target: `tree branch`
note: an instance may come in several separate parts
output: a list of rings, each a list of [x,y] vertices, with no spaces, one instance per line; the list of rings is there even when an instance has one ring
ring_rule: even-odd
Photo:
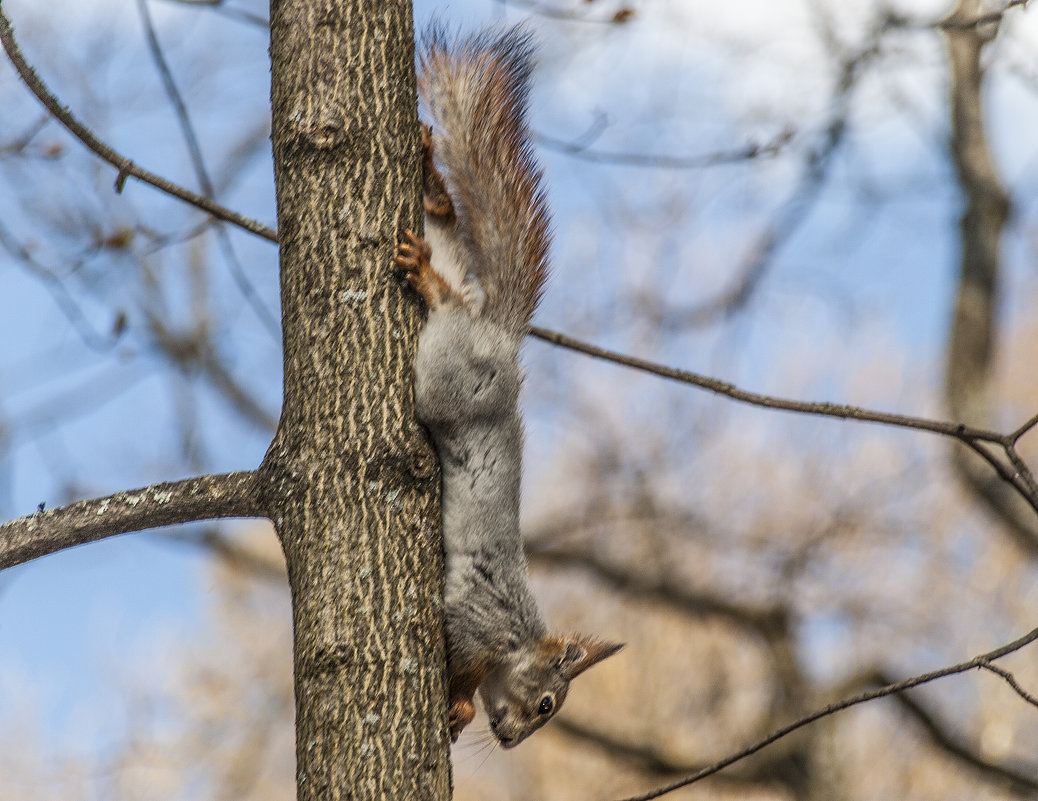
[[[549,19],[556,19],[571,22],[578,22],[600,24],[622,24],[627,22],[633,17],[635,12],[629,7],[622,4],[614,11],[606,16],[593,17],[581,12],[558,8],[536,0],[496,0],[503,8],[512,5],[522,8],[527,11]]]
[[[723,619],[741,628],[747,628],[759,634],[768,634],[786,626],[788,612],[780,607],[754,607],[727,602],[712,593],[698,593],[680,584],[633,570],[628,566],[611,563],[593,551],[553,547],[528,551],[529,564],[582,570],[617,590],[646,600],[668,604],[693,617]]]
[[[1003,678],[1010,687],[1024,700],[1033,706],[1038,707],[1038,697],[1027,692],[1017,681],[1014,675],[1009,671],[1003,669],[991,664],[985,663],[981,667]]]
[[[618,738],[613,735],[561,717],[556,719],[552,725],[553,730],[584,744],[593,746],[615,760],[621,760],[646,773],[660,776],[691,772],[700,769],[700,765],[676,759],[651,746]],[[781,769],[777,764],[769,763],[758,764],[741,775],[720,775],[714,779],[730,790],[760,790],[763,784],[777,785],[780,781],[777,777]]]
[[[198,183],[206,199],[215,200],[215,189],[206,167],[200,144],[186,104],[175,82],[171,69],[160,44],[146,0],[136,0],[149,50],[180,127]],[[246,275],[235,252],[227,230],[221,225],[217,224],[214,229],[233,279],[247,302],[273,337],[280,339],[280,322],[261,299]]]
[[[540,133],[536,135],[536,141],[542,146],[583,161],[594,163],[602,163],[616,166],[673,170],[678,169],[697,169],[738,163],[775,156],[782,152],[794,136],[792,129],[786,129],[766,143],[751,142],[741,148],[689,156],[681,156],[618,151],[606,151],[589,149],[590,142],[583,136],[575,140],[565,140]],[[602,126],[596,123],[596,138]]]
[[[157,350],[170,360],[185,376],[196,370],[201,372],[215,389],[246,419],[264,433],[272,433],[277,428],[278,416],[265,409],[252,394],[237,381],[215,351],[204,326],[199,326],[196,330],[185,333],[172,332],[160,317],[151,311],[145,310],[145,316]]]
[[[164,192],[199,208],[219,219],[235,224],[247,231],[277,243],[277,235],[274,230],[258,222],[226,208],[203,196],[186,189],[140,167],[99,140],[86,126],[79,122],[51,92],[24,58],[17,44],[11,24],[0,6],[0,40],[8,56],[24,83],[51,114],[87,147],[119,170],[115,183],[116,192],[120,192],[128,177],[134,177]]]
[[[1012,447],[1016,440],[1034,424],[1033,420],[1008,435],[969,425],[869,410],[843,404],[786,400],[740,389],[730,383],[601,348],[547,329],[531,326],[528,334],[551,344],[606,361],[711,391],[737,401],[760,407],[811,415],[868,422],[923,431],[953,438],[972,448],[987,460],[1002,479],[1016,490],[1031,509],[1038,513],[1038,495],[1029,490],[1035,479],[1029,469],[1016,459]],[[980,446],[985,442],[997,444],[1014,463],[1011,470]]]
[[[222,0],[166,0],[169,2],[185,6],[211,9],[215,12],[237,21],[247,23],[263,29],[269,30],[269,21],[264,17],[244,9],[229,5]]]
[[[737,278],[715,297],[688,305],[676,306],[654,303],[658,307],[650,311],[660,325],[673,330],[706,326],[723,316],[730,316],[745,308],[779,253],[808,217],[823,192],[836,154],[846,138],[851,97],[868,64],[879,54],[884,28],[878,24],[871,39],[862,49],[843,57],[830,103],[833,109],[821,133],[821,142],[806,153],[795,188],[773,214],[765,227],[757,236],[741,266]]]
[[[677,789],[688,786],[754,754],[789,734],[822,718],[843,710],[877,698],[886,697],[935,680],[985,666],[989,662],[1019,650],[1038,639],[1038,629],[1034,629],[1019,639],[962,663],[927,673],[857,695],[825,707],[801,718],[777,730],[770,735],[735,753],[711,765],[673,782],[643,794],[626,798],[622,801],[651,801]]]
[[[983,5],[977,0],[961,0],[942,29],[947,40],[951,77],[952,120],[949,154],[954,165],[964,205],[959,227],[960,256],[957,293],[948,340],[945,397],[949,415],[976,425],[986,425],[995,418],[991,386],[997,342],[998,293],[1001,280],[1001,238],[1011,210],[1011,202],[991,155],[983,114],[983,79],[982,50],[997,34],[997,27],[977,24]],[[979,461],[962,448],[954,451],[954,463],[967,488],[1006,524],[1008,530],[1033,554],[1038,553],[1038,522],[1006,484],[1010,484],[1031,499],[1038,493],[1038,483],[1014,450],[1015,440],[1007,440],[1002,446],[1012,466],[998,472],[1006,482],[997,480]],[[988,454],[980,453],[989,463]],[[1019,3],[1010,3],[1005,10]]]
[[[975,16],[971,16],[963,12],[962,7],[958,8],[947,18],[936,24],[938,28],[945,30],[970,30],[992,23],[996,24],[1000,23],[1007,12],[1016,7],[1025,7],[1030,0],[1009,0],[1002,9],[980,14]]]
[[[940,720],[935,712],[928,709],[908,693],[902,693],[893,697],[903,710],[919,724],[931,745],[989,779],[1001,782],[1009,781],[1014,785],[1013,794],[1021,793],[1031,798],[1034,790],[1038,790],[1038,778],[1024,768],[1017,768],[985,759],[980,753],[965,742],[965,738],[950,725]],[[873,668],[861,672],[851,677],[840,686],[839,694],[845,694],[862,688],[888,685],[893,681],[883,670]],[[1004,677],[1013,675],[989,663],[981,663],[977,666]],[[1027,693],[1021,696],[1028,700]]]
[[[1036,414],[1009,435],[1010,442],[1014,445],[1027,433],[1038,425],[1038,414]]]
[[[105,497],[82,501],[51,510],[39,510],[33,514],[0,525],[0,570],[71,547],[125,533],[174,524],[216,518],[264,516],[258,495],[256,474],[252,472],[237,472],[227,474],[202,476],[174,482],[166,482],[135,490],[120,492]]]
[[[942,751],[990,779],[1011,782],[1014,786],[1014,794],[1030,796],[1038,789],[1038,780],[1033,773],[1029,774],[1022,770],[988,760],[968,746],[934,715],[909,694],[903,693],[895,697],[899,704],[915,720],[919,723],[932,743]],[[876,683],[887,684],[891,680],[882,674],[875,675]],[[980,662],[977,666],[989,669],[993,667]]]
[[[761,407],[805,414],[877,423],[929,432],[963,440],[975,440],[1002,444],[1004,437],[998,432],[954,423],[904,415],[873,411],[843,404],[786,400],[740,389],[733,384],[688,371],[669,367],[595,346],[550,330],[531,326],[530,335],[545,342],[599,359],[711,391],[737,401]]]

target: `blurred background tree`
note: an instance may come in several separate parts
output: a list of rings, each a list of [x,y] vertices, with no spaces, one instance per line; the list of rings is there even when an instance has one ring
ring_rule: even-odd
[[[726,5],[688,0],[567,2],[415,3],[419,28],[435,12],[454,25],[527,17],[543,43],[532,111],[556,215],[555,273],[537,322],[582,339],[782,397],[834,401],[1012,431],[1038,412],[1035,234],[1038,16],[1020,2],[770,0]],[[1033,629],[1038,601],[1038,516],[977,454],[921,432],[757,409],[530,340],[526,350],[528,439],[523,511],[536,589],[551,622],[627,641],[627,650],[583,679],[556,722],[514,752],[492,748],[481,717],[454,748],[457,799],[614,798],[636,793],[718,759],[799,716],[848,694],[969,657]],[[132,182],[117,196],[107,169],[48,118],[6,65],[0,68],[0,272],[0,323],[7,344],[0,359],[0,517],[177,476],[252,467],[261,459],[277,419],[281,370],[276,248]],[[118,539],[36,562],[0,577],[0,799],[286,798],[294,786],[289,611],[280,551],[264,525],[200,525]],[[265,4],[250,1],[7,3],[30,61],[89,126],[137,162],[258,220],[274,220]],[[829,717],[673,798],[848,799],[1000,799],[1038,795],[1038,713],[997,676],[980,671]],[[1032,646],[999,664],[1038,695],[1038,659]],[[1024,464],[1038,461],[1038,432],[1018,440]]]

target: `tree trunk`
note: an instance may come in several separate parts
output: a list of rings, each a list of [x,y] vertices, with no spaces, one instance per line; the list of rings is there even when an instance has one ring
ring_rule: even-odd
[[[399,231],[420,225],[419,158],[410,2],[395,0],[271,0],[272,134],[279,223],[284,341],[284,403],[279,428],[263,464],[266,509],[278,530],[287,561],[293,601],[298,799],[447,799],[451,790],[446,729],[442,621],[442,559],[436,459],[413,414],[412,363],[420,315],[417,304],[405,296],[390,266]]]
[[[960,0],[945,27],[951,73],[952,117],[950,151],[965,205],[960,222],[960,259],[958,285],[948,344],[945,396],[949,415],[955,421],[983,428],[999,428],[990,391],[995,357],[1002,233],[1010,212],[1010,202],[989,150],[983,115],[983,70],[980,56],[985,45],[997,36],[998,24],[972,25],[966,23],[980,16],[986,7],[978,0]],[[954,450],[955,465],[967,488],[988,506],[1028,551],[1038,554],[1038,524],[1031,509],[1008,482],[992,471],[988,463],[961,445]]]

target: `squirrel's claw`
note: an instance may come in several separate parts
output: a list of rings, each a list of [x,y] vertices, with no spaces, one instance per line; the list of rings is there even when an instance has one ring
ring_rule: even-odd
[[[429,308],[434,308],[453,298],[461,302],[461,298],[457,295],[448,283],[431,265],[431,249],[428,243],[412,231],[406,230],[404,234],[405,241],[397,245],[397,255],[394,260],[395,266],[404,273],[407,280],[423,298]]]
[[[461,732],[473,719],[475,715],[475,707],[471,700],[465,699],[457,699],[451,705],[449,709],[449,721],[451,737],[451,742],[456,742]]]

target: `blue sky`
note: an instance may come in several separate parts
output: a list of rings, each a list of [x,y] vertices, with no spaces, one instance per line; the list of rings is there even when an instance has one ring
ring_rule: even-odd
[[[555,277],[539,321],[765,391],[874,405],[909,412],[933,412],[953,283],[958,200],[943,151],[943,54],[937,35],[917,34],[899,41],[888,66],[862,85],[848,136],[821,199],[769,272],[751,315],[708,332],[666,341],[646,335],[637,323],[613,330],[598,311],[642,282],[673,281],[675,297],[698,298],[723,285],[742,248],[790,192],[796,159],[670,174],[588,165],[546,149],[542,154],[556,211]],[[826,104],[831,76],[803,4],[760,1],[726,12],[718,4],[675,1],[650,9],[625,28],[538,25],[544,38],[542,80],[534,91],[534,125],[551,137],[578,137],[603,113],[609,121],[595,148],[691,154],[744,146],[748,136],[765,140],[789,124],[797,127],[797,146],[809,147]],[[235,417],[201,381],[183,398],[131,335],[114,347],[115,358],[85,346],[45,287],[0,255],[0,333],[8,344],[0,355],[0,425],[34,418],[38,424],[0,457],[0,514],[8,518],[60,502],[67,490],[91,496],[189,474],[192,466],[179,456],[178,415],[189,405],[207,472],[251,468],[267,446],[264,433]],[[7,693],[33,684],[58,732],[66,729],[64,714],[104,685],[109,664],[137,651],[153,654],[155,641],[203,625],[210,592],[203,554],[155,534],[131,535],[41,560],[0,575],[0,727]],[[143,45],[131,0],[65,3],[45,20],[31,0],[5,2],[27,55],[61,97],[108,141],[147,167],[192,187],[195,181]],[[171,60],[188,98],[208,157],[219,164],[243,129],[262,125],[267,111],[266,39],[260,31],[207,12],[151,3]],[[99,193],[115,176],[51,124],[39,137],[67,148],[63,158],[7,166],[0,176],[13,191],[0,201],[0,219],[51,265],[64,266],[76,243],[43,239],[31,219],[41,213],[74,220],[73,209],[88,209],[72,232],[97,221],[140,218],[158,230],[183,230],[200,218],[150,189],[130,182],[123,198]],[[247,307],[224,268],[213,277],[216,329],[225,335],[223,354],[237,375],[276,413],[279,393],[278,343]],[[1027,210],[1033,196],[1038,152],[1034,140],[1035,96],[1002,72],[990,99],[996,155]],[[116,257],[85,259],[67,283],[90,325],[104,337],[120,307],[133,308],[135,285],[121,276],[132,262]],[[221,197],[226,204],[272,224],[273,204],[270,163],[261,155]],[[172,319],[189,319],[193,303],[184,272],[195,254],[190,243],[148,254],[156,274],[171,280],[166,302]],[[276,308],[276,255],[271,245],[232,231],[233,246],[260,294]],[[5,63],[0,69],[0,102],[17,111],[0,116],[0,145],[15,138],[41,113]],[[843,366],[880,360],[893,350],[905,382],[864,389]],[[467,25],[501,15],[496,2],[450,3],[442,14]],[[1008,274],[1014,286],[1035,289],[1027,244],[1017,243]],[[544,459],[559,422],[549,417],[531,428],[533,460]],[[868,2],[847,3],[837,26],[852,41]],[[1037,14],[1018,22],[1009,52],[1034,38]],[[608,215],[622,213],[632,227],[622,240],[608,239]],[[903,3],[921,17],[938,17],[945,3]],[[555,359],[540,344],[528,348],[534,366]],[[872,205],[862,198],[870,187],[893,197]],[[120,391],[95,407],[91,395],[113,386]],[[37,191],[13,192],[14,183],[32,180]],[[427,19],[432,3],[422,3],[415,16]],[[545,409],[552,401],[534,397],[531,407]],[[742,53],[741,70],[732,70],[733,53]]]

